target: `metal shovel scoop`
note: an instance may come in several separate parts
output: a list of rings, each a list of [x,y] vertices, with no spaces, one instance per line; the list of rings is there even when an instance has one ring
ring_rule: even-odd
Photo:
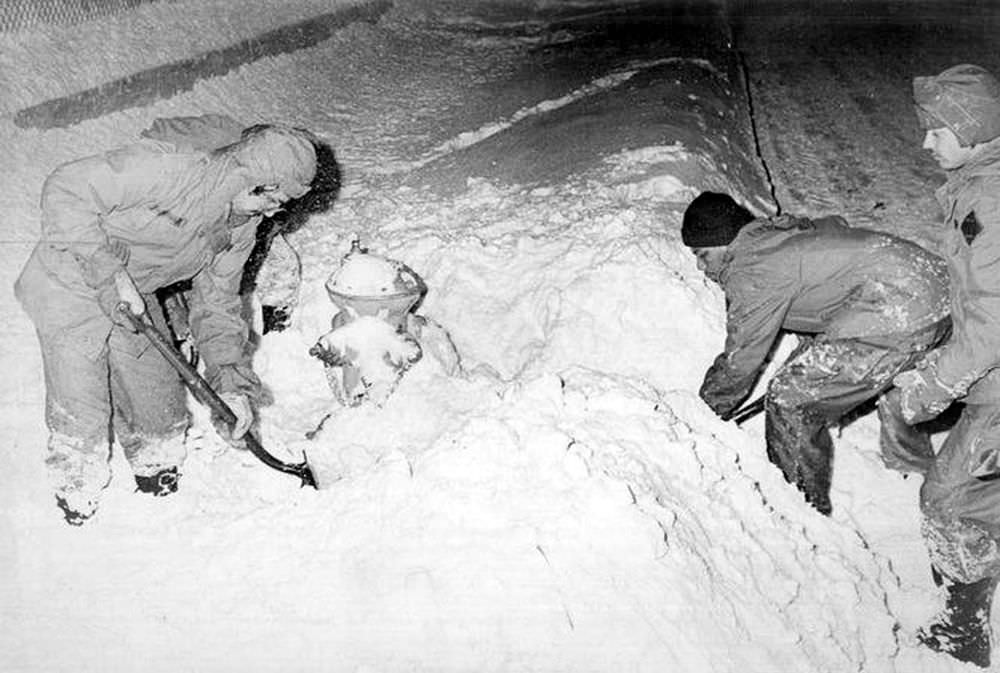
[[[197,371],[169,341],[163,334],[141,316],[134,313],[125,302],[118,304],[117,309],[137,331],[145,335],[151,343],[164,357],[179,374],[197,400],[211,409],[231,428],[238,419],[234,413]],[[286,463],[266,451],[253,434],[249,432],[243,437],[247,447],[252,454],[267,466],[278,471],[298,476],[301,481],[301,486],[309,486],[318,489],[317,482],[303,454],[304,462],[294,464]]]

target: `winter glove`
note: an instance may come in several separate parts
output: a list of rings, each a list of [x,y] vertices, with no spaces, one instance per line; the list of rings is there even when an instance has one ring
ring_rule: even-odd
[[[1000,449],[996,448],[991,448],[984,452],[978,458],[974,460],[970,470],[970,475],[978,479],[990,479],[1000,475]]]
[[[212,422],[220,436],[233,447],[239,449],[246,449],[244,437],[252,428],[255,418],[253,404],[247,395],[240,393],[223,393],[219,395],[236,417],[231,427],[218,416],[213,413]]]
[[[900,392],[900,407],[903,418],[908,424],[912,425],[930,420],[936,417],[948,407],[957,396],[954,391],[937,378],[935,360],[928,360],[918,368],[901,373],[894,377],[893,382]]]
[[[724,352],[717,356],[708,370],[699,389],[699,397],[723,420],[730,420],[741,403],[750,392],[759,372],[755,370],[750,372],[737,371],[732,368],[728,354]]]
[[[142,315],[145,311],[145,302],[127,271],[121,270],[114,274],[113,281],[116,290],[121,302],[126,303],[131,311],[135,315]]]
[[[145,303],[140,293],[126,270],[122,269],[115,272],[105,283],[98,287],[97,294],[98,302],[105,314],[116,324],[134,331],[133,325],[120,313],[119,306],[124,304],[133,315],[140,316],[144,314],[146,310]]]
[[[730,421],[740,410],[739,403],[742,398],[746,396],[742,392],[739,398],[734,395],[721,393],[716,394],[707,390],[708,380],[706,377],[706,381],[699,392],[700,397],[711,410],[723,421]]]

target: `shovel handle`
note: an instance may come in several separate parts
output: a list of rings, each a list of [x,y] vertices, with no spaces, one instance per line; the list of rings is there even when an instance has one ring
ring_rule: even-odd
[[[177,372],[199,402],[210,408],[231,427],[237,420],[235,413],[163,334],[141,316],[134,313],[126,302],[122,302],[117,305],[117,309],[137,331],[145,335],[151,343]],[[263,463],[275,470],[297,476],[301,479],[301,485],[318,488],[315,478],[307,462],[294,464],[286,463],[269,453],[250,432],[243,436],[248,450]]]
[[[737,425],[741,425],[745,422],[754,417],[763,411],[765,407],[765,402],[766,396],[762,396],[747,404],[743,407],[736,410],[728,420],[734,421]]]

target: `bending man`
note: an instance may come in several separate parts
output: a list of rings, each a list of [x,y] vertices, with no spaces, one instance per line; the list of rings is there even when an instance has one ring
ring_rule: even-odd
[[[836,215],[815,220],[788,216],[758,219],[729,196],[705,191],[688,206],[683,219],[682,238],[698,258],[699,269],[723,288],[727,303],[727,335],[725,348],[707,372],[699,395],[721,418],[728,419],[751,391],[779,334],[784,330],[805,336],[770,382],[765,399],[765,433],[769,458],[821,514],[830,515],[833,447],[828,428],[852,410],[891,387],[894,376],[914,365],[922,354],[939,343],[949,333],[947,269],[943,261],[915,244],[887,234],[851,227]],[[890,466],[901,470],[925,468],[934,457],[928,435],[908,426],[899,416],[898,404],[880,405],[884,457]]]

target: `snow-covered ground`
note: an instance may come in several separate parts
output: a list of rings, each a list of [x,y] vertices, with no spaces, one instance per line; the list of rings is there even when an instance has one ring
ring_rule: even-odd
[[[874,418],[862,417],[838,437],[833,518],[818,516],[765,459],[760,418],[741,428],[720,421],[697,399],[697,386],[724,339],[723,299],[679,241],[680,215],[702,188],[731,190],[761,214],[774,208],[748,130],[745,83],[714,23],[694,42],[668,10],[627,3],[482,3],[400,0],[378,25],[351,25],[317,47],[253,63],[167,100],[56,130],[24,130],[0,116],[5,217],[0,286],[4,422],[0,434],[0,670],[29,672],[430,671],[940,672],[964,667],[916,646],[913,633],[937,606],[917,525],[917,479],[905,480],[878,464]],[[122,456],[97,516],[78,530],[62,523],[43,478],[42,371],[34,334],[9,291],[38,231],[37,192],[46,174],[63,161],[127,141],[158,116],[224,112],[250,123],[274,118],[310,127],[336,148],[345,184],[337,204],[290,238],[302,255],[303,281],[291,329],[264,337],[255,362],[275,401],[261,412],[264,446],[293,460],[306,451],[324,488],[311,490],[220,443],[200,408],[179,493],[161,500],[137,494]],[[462,360],[454,373],[428,348],[383,407],[338,408],[311,347],[336,312],[323,287],[356,236],[373,251],[408,264],[430,288],[418,311],[446,329]],[[776,59],[760,26],[754,26],[750,86],[769,164],[785,209],[810,214],[859,211],[853,192],[826,188],[830,165],[859,158],[824,154],[848,146],[811,118],[823,105],[783,107],[782,87],[798,91],[792,66]],[[911,130],[913,146],[895,160],[919,166],[919,137],[900,82],[868,69],[869,86],[902,88],[870,118]],[[185,13],[204,4],[184,0],[140,12],[115,19],[118,32],[165,31],[172,21],[197,34]],[[32,68],[5,67],[16,91],[32,92],[46,54],[31,52]],[[895,183],[881,189],[880,225],[917,190]],[[291,17],[308,16],[315,3],[291,0],[260,7],[272,28],[277,5]],[[60,32],[60,54],[87,48],[93,36],[80,30]],[[876,126],[855,141],[874,157],[891,150]],[[622,29],[594,31],[610,18]],[[626,8],[647,18],[629,25]],[[39,102],[33,92],[16,106]]]

